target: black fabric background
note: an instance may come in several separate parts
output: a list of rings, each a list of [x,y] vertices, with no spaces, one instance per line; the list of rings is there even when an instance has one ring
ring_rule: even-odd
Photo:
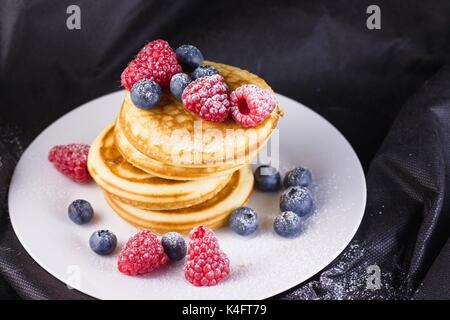
[[[0,298],[59,299],[88,298],[80,293],[68,289],[38,266],[23,249],[11,229],[6,204],[9,179],[20,154],[38,133],[66,112],[89,100],[118,89],[120,73],[132,56],[148,41],[158,38],[167,39],[173,47],[190,42],[199,47],[207,58],[245,68],[264,77],[276,91],[302,102],[332,122],[345,136],[356,150],[368,175],[368,204],[362,225],[351,244],[341,256],[312,280],[276,297],[284,299],[379,299],[450,298],[450,220],[449,186],[450,140],[450,68],[447,67],[450,39],[450,3],[446,1],[411,2],[406,1],[188,1],[0,0]],[[382,290],[365,289],[366,266],[378,264],[382,271]],[[81,8],[81,30],[71,31],[66,28],[66,7],[77,3]],[[381,30],[368,30],[366,9],[371,3],[381,7]]]

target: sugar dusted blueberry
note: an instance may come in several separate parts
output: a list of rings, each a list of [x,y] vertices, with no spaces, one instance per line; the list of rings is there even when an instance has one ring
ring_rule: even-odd
[[[187,248],[186,243],[183,237],[179,233],[175,232],[169,232],[164,234],[161,240],[161,243],[167,256],[168,256],[170,260],[174,261],[178,261],[184,258],[186,254]]]
[[[259,224],[259,220],[258,215],[254,210],[248,207],[240,207],[233,211],[230,217],[229,224],[231,229],[235,232],[240,235],[245,236],[249,235],[253,233],[257,230]]]
[[[298,167],[290,171],[285,175],[283,183],[285,188],[287,188],[293,186],[300,186],[307,187],[311,185],[312,181],[312,175],[310,170],[303,167]]]
[[[192,71],[198,67],[202,64],[204,59],[202,54],[200,50],[196,47],[188,44],[184,44],[179,47],[175,50],[178,62],[182,67],[186,71]]]
[[[88,201],[81,199],[79,199],[74,201],[69,205],[68,210],[68,215],[71,220],[75,223],[79,225],[85,224],[91,221],[93,217],[94,213],[93,209],[91,205]]]
[[[184,90],[191,81],[191,79],[187,74],[183,73],[179,73],[174,75],[171,79],[170,84],[170,91],[172,94],[176,99],[181,101],[181,98]]]
[[[193,71],[191,75],[192,79],[195,80],[204,77],[219,74],[219,72],[215,67],[207,65],[203,65],[205,66],[200,66]]]
[[[287,211],[291,211],[295,213],[301,217],[307,215],[312,212],[314,204],[313,197],[309,189],[302,187],[298,186],[290,187],[283,192],[280,198],[280,209],[282,212]]]
[[[100,230],[94,232],[91,236],[89,240],[89,244],[91,249],[96,253],[103,256],[111,254],[115,249],[117,245],[117,239],[115,235],[111,231],[107,230]]]
[[[262,165],[256,169],[255,174],[254,172],[255,184],[256,188],[262,191],[271,192],[278,191],[280,187],[281,180],[280,173],[274,167],[266,165]]]
[[[275,232],[279,235],[283,237],[290,238],[294,238],[300,235],[302,231],[302,222],[300,217],[295,213],[291,211],[286,211],[278,215],[274,220],[273,227]]]
[[[134,84],[131,90],[131,99],[134,105],[139,108],[145,109],[149,109],[154,107],[158,105],[160,101],[162,96],[162,92],[161,88],[155,81],[151,80],[143,79],[145,80],[140,80]]]

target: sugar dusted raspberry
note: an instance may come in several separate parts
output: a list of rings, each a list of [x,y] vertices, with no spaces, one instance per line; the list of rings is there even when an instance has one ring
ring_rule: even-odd
[[[211,286],[215,285],[227,277],[230,273],[229,260],[225,253],[221,251],[216,237],[212,230],[202,226],[199,226],[191,231],[186,263],[184,267],[185,278],[195,286]]]
[[[237,88],[230,94],[230,112],[235,121],[246,127],[255,127],[268,117],[277,105],[274,95],[270,92],[252,84],[247,84]]]
[[[213,75],[200,78],[190,83],[183,92],[182,97],[183,103],[188,110],[200,116],[204,120],[216,122],[222,122],[226,120],[228,116],[230,103],[228,97],[227,90],[228,88],[222,76],[218,75]]]
[[[182,71],[181,67],[178,63],[175,53],[167,42],[163,40],[156,40],[147,44],[128,65],[122,73],[121,78],[122,85],[130,91],[132,87],[137,81],[144,79],[152,80],[159,84],[163,88],[168,86],[173,75]]]
[[[55,168],[76,182],[83,183],[89,182],[91,178],[87,169],[87,161],[89,150],[89,146],[84,144],[69,144],[67,145],[59,145],[55,146],[49,151],[48,158],[49,161],[54,164]]]
[[[163,266],[168,262],[168,258],[164,251],[164,249],[156,235],[146,229],[138,233],[128,240],[128,241],[122,249],[119,255],[118,266],[119,271],[128,275],[139,275],[149,273]]]

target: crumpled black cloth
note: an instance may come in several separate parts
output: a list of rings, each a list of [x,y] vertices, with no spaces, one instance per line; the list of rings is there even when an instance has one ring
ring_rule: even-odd
[[[450,298],[450,280],[449,276],[450,256],[449,236],[450,228],[450,68],[446,67],[431,80],[403,107],[379,151],[372,162],[367,176],[368,198],[364,219],[353,241],[340,257],[321,274],[318,281],[313,281],[287,295],[290,297],[334,299],[338,298],[355,299],[389,298],[396,299],[412,297],[423,298]],[[371,265],[378,265],[381,270],[381,288],[377,290],[367,288],[367,268]],[[425,278],[425,284],[421,286]]]
[[[0,298],[51,299],[84,299],[89,297],[67,287],[38,266],[18,242],[8,218],[7,195],[9,180],[21,153],[37,134],[59,117],[84,102],[118,89],[121,70],[147,40],[165,38],[175,47],[183,43],[191,43],[199,47],[208,59],[243,67],[264,77],[276,91],[302,102],[332,122],[346,137],[355,149],[367,173],[368,193],[367,209],[359,231],[347,249],[322,272],[309,281],[276,297],[283,299],[409,299],[450,298],[449,183],[450,143],[450,69],[444,65],[449,62],[450,4],[446,1],[376,1],[381,10],[381,30],[367,30],[366,25],[366,8],[373,2],[356,0],[344,1],[282,1],[164,1],[130,0],[126,1],[52,0],[2,0],[0,4]],[[66,28],[66,7],[75,3],[81,7],[81,30],[71,31]],[[367,268],[377,265],[381,273],[380,289],[369,287]]]

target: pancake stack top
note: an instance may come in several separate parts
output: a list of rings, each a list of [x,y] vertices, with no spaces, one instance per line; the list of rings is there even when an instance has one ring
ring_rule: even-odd
[[[253,188],[253,175],[248,163],[257,156],[258,152],[265,145],[282,114],[281,110],[278,106],[260,123],[254,127],[244,127],[231,119],[220,122],[204,121],[200,116],[186,109],[182,102],[174,98],[167,89],[163,89],[161,99],[158,105],[149,109],[143,109],[136,106],[130,96],[130,92],[126,91],[123,103],[116,122],[107,126],[96,139],[90,149],[88,160],[88,168],[91,175],[104,192],[108,203],[114,211],[131,224],[157,232],[176,231],[186,233],[196,226],[201,224],[215,229],[226,223],[231,212],[245,203],[250,196]],[[206,63],[215,67],[223,78],[230,92],[245,84],[253,84],[266,90],[273,92],[264,80],[249,72],[235,67],[211,62]]]

